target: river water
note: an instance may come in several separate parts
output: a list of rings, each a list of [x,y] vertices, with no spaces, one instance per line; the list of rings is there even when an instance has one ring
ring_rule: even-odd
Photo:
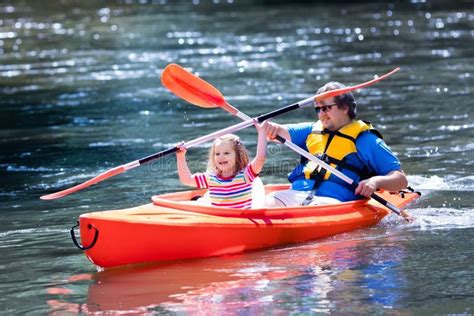
[[[474,314],[474,177],[473,173],[474,131],[472,99],[474,59],[473,40],[474,12],[471,1],[427,1],[334,3],[302,1],[290,5],[269,1],[196,1],[136,0],[91,2],[65,1],[3,1],[0,7],[0,251],[0,314],[148,313],[167,314],[420,314]],[[170,93],[160,83],[161,72],[168,63],[178,63],[215,85],[231,104],[253,117],[312,96],[318,87],[331,80],[354,85],[401,66],[401,71],[384,81],[355,93],[359,106],[359,117],[373,122],[401,160],[412,186],[424,195],[408,209],[417,220],[407,225],[393,214],[376,226],[304,244],[234,256],[171,263],[152,267],[98,271],[73,244],[68,233],[80,214],[92,211],[123,208],[148,203],[151,195],[186,189],[178,182],[174,156],[169,156],[53,202],[38,200],[39,196],[76,185],[108,169],[240,122],[221,109],[203,109],[186,103]],[[286,148],[272,143],[262,179],[267,183],[285,183],[285,174],[299,157]],[[188,157],[193,171],[203,170],[209,143],[189,150]],[[274,119],[281,123],[314,120],[312,109],[301,109]],[[254,154],[257,135],[252,127],[238,133]]]

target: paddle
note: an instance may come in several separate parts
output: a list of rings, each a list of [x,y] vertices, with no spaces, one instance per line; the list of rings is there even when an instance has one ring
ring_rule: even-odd
[[[169,64],[162,73],[162,84],[172,92],[191,103],[202,107],[209,108],[220,107],[229,112],[247,121],[251,118],[238,110],[226,101],[220,91],[209,83],[189,72],[177,64]],[[358,185],[358,183],[344,174],[288,140],[278,135],[276,139],[291,149],[308,159],[313,161],[350,185],[355,189]],[[384,79],[400,69],[397,68],[383,76],[358,85],[336,90],[327,91],[330,92],[338,91],[338,93],[328,95],[325,93],[311,97],[312,102],[355,90],[367,86]],[[409,222],[409,215],[381,197],[374,193],[370,196],[375,200],[388,208],[395,213],[403,217]],[[341,93],[340,90],[345,90]]]
[[[83,189],[129,170],[137,167],[170,154],[174,153],[178,150],[177,147],[173,147],[151,155],[108,170],[89,180],[68,189],[41,196],[40,199],[49,200],[60,198]],[[190,148],[209,141],[226,134],[235,132],[254,124],[254,120],[250,118],[250,120],[242,122],[221,130],[209,134],[184,143],[185,148]],[[262,119],[259,122],[263,121],[268,118],[284,113],[289,110],[283,111],[287,108],[285,108],[269,113],[263,116],[269,116],[263,119],[260,116],[257,120]]]
[[[207,142],[225,134],[232,133],[247,127],[253,125],[256,121],[260,123],[268,119],[311,104],[316,100],[342,94],[366,86],[382,79],[382,77],[359,85],[330,91],[317,95],[257,117],[255,120],[251,119],[190,141],[183,144],[187,149],[200,144]],[[199,88],[202,84],[193,79],[200,79],[192,75],[188,78],[177,77],[176,92],[179,96],[188,100],[193,100],[193,103],[205,107],[222,107],[232,113],[237,113],[238,111],[227,103],[222,96],[219,91],[208,84],[206,88]],[[78,191],[134,168],[173,153],[177,152],[177,147],[173,147],[151,155],[108,170],[87,181],[67,189],[53,193],[41,196],[40,199],[49,200],[60,198]],[[167,76],[161,79],[163,83],[173,84],[174,80],[168,81],[171,78]],[[181,68],[172,64],[167,67],[163,73],[171,73],[168,69]],[[190,82],[186,82],[189,78]]]
[[[248,120],[248,116],[242,113],[227,102],[220,91],[210,84],[186,70],[182,67],[176,64],[170,64],[163,70],[161,79],[162,84],[176,95],[193,104],[206,108],[212,108],[219,107],[243,119]],[[360,84],[339,89],[331,90],[311,97],[290,106],[291,110],[309,105],[321,100],[339,95],[369,86],[384,79],[401,69],[398,67],[390,72],[382,76]]]

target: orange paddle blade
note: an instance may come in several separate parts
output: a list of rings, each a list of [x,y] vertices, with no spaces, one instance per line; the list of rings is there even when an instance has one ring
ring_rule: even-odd
[[[205,81],[199,78],[182,67],[176,64],[170,64],[162,71],[161,81],[163,85],[176,95],[192,104],[207,108],[221,107],[234,114],[238,111],[226,102],[221,92],[213,86]]]
[[[319,94],[314,97],[315,101],[319,101],[328,98],[336,96],[356,90],[369,86],[384,79],[393,74],[399,71],[401,69],[398,67],[382,76],[378,77],[366,82],[360,84],[339,89],[332,90]]]
[[[77,191],[81,190],[97,183],[114,176],[122,173],[127,169],[123,165],[109,170],[104,172],[97,176],[85,182],[70,188],[50,194],[44,195],[39,198],[45,200],[51,200],[63,197]]]

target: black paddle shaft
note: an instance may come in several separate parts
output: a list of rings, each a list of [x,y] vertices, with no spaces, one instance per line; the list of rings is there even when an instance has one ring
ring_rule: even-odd
[[[178,149],[177,147],[173,147],[168,149],[167,149],[157,153],[150,155],[139,160],[140,165],[147,163],[153,160],[158,159],[165,156],[176,152]]]
[[[301,107],[300,103],[294,103],[296,104],[289,105],[280,109],[275,110],[266,114],[264,114],[256,118],[256,120],[260,123],[261,123],[266,120],[273,117],[286,113],[299,108]]]

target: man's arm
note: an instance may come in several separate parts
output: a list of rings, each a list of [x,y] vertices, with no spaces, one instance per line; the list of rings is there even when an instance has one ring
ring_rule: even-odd
[[[408,185],[407,179],[403,171],[399,170],[400,171],[392,171],[386,175],[382,176],[380,175],[374,176],[368,179],[360,181],[358,186],[355,191],[355,193],[366,197],[370,197],[376,190],[380,189],[384,189],[390,191],[397,191],[405,189]]]

